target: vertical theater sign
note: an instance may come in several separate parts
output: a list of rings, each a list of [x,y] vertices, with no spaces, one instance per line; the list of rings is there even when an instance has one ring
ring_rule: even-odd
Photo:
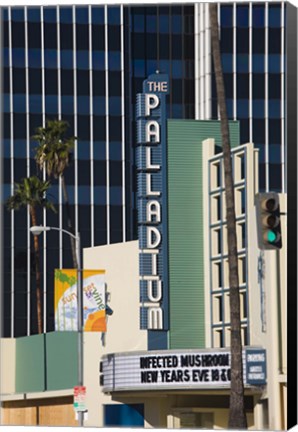
[[[166,96],[169,92],[168,75],[156,73],[143,82],[143,93],[137,95],[136,113],[137,127],[138,209],[138,219],[140,278],[140,326],[142,329],[168,331],[168,283],[167,230],[167,193],[166,150]]]

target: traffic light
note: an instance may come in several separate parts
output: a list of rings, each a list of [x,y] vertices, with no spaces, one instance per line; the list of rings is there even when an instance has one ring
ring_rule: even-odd
[[[258,232],[258,245],[259,249],[280,249],[282,245],[281,231],[280,214],[279,197],[277,193],[271,192],[269,193],[260,193],[256,195],[257,228]]]

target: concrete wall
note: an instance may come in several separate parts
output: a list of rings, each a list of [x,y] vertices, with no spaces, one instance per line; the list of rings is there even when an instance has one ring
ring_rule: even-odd
[[[0,395],[6,394],[10,394],[15,392],[15,372],[16,350],[16,339],[1,339],[0,342]]]
[[[100,333],[84,333],[84,360],[85,364],[84,375],[84,382],[86,386],[86,399],[88,406],[88,418],[85,422],[86,426],[103,426],[103,405],[111,402],[111,397],[102,393],[99,383],[99,365],[102,354],[130,351],[147,350],[147,331],[140,330],[139,319],[139,272],[138,249],[138,241],[129,242],[84,249],[84,269],[102,269],[106,271],[106,287],[110,297],[109,305],[113,311],[113,315],[107,318],[107,331],[103,338]]]

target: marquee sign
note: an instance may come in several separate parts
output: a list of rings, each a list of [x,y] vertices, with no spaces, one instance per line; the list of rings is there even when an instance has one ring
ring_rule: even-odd
[[[210,389],[229,388],[231,376],[231,362],[230,351],[226,349],[211,350],[179,350],[157,351],[147,352],[111,354],[103,357],[102,365],[103,379],[103,392],[109,392],[116,391],[178,389]],[[266,385],[266,363],[265,350],[261,349],[248,348],[243,350],[243,367],[244,383],[246,387],[253,385]],[[259,376],[255,374],[253,383],[249,377],[251,365],[249,358],[258,360]]]
[[[167,233],[167,201],[166,146],[166,96],[169,91],[167,75],[157,73],[148,77],[143,83],[143,93],[137,95],[136,111],[137,125],[137,151],[136,155],[138,172],[137,176],[138,184],[138,229],[140,250],[139,254],[140,278],[140,329],[157,330],[168,330],[168,312]]]

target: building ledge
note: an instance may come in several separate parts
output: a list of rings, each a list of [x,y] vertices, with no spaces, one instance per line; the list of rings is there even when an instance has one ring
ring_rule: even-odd
[[[72,396],[73,394],[73,388],[69,389],[52,391],[37,392],[27,393],[1,394],[1,401],[4,402],[22,400],[41,399],[59,397]]]

